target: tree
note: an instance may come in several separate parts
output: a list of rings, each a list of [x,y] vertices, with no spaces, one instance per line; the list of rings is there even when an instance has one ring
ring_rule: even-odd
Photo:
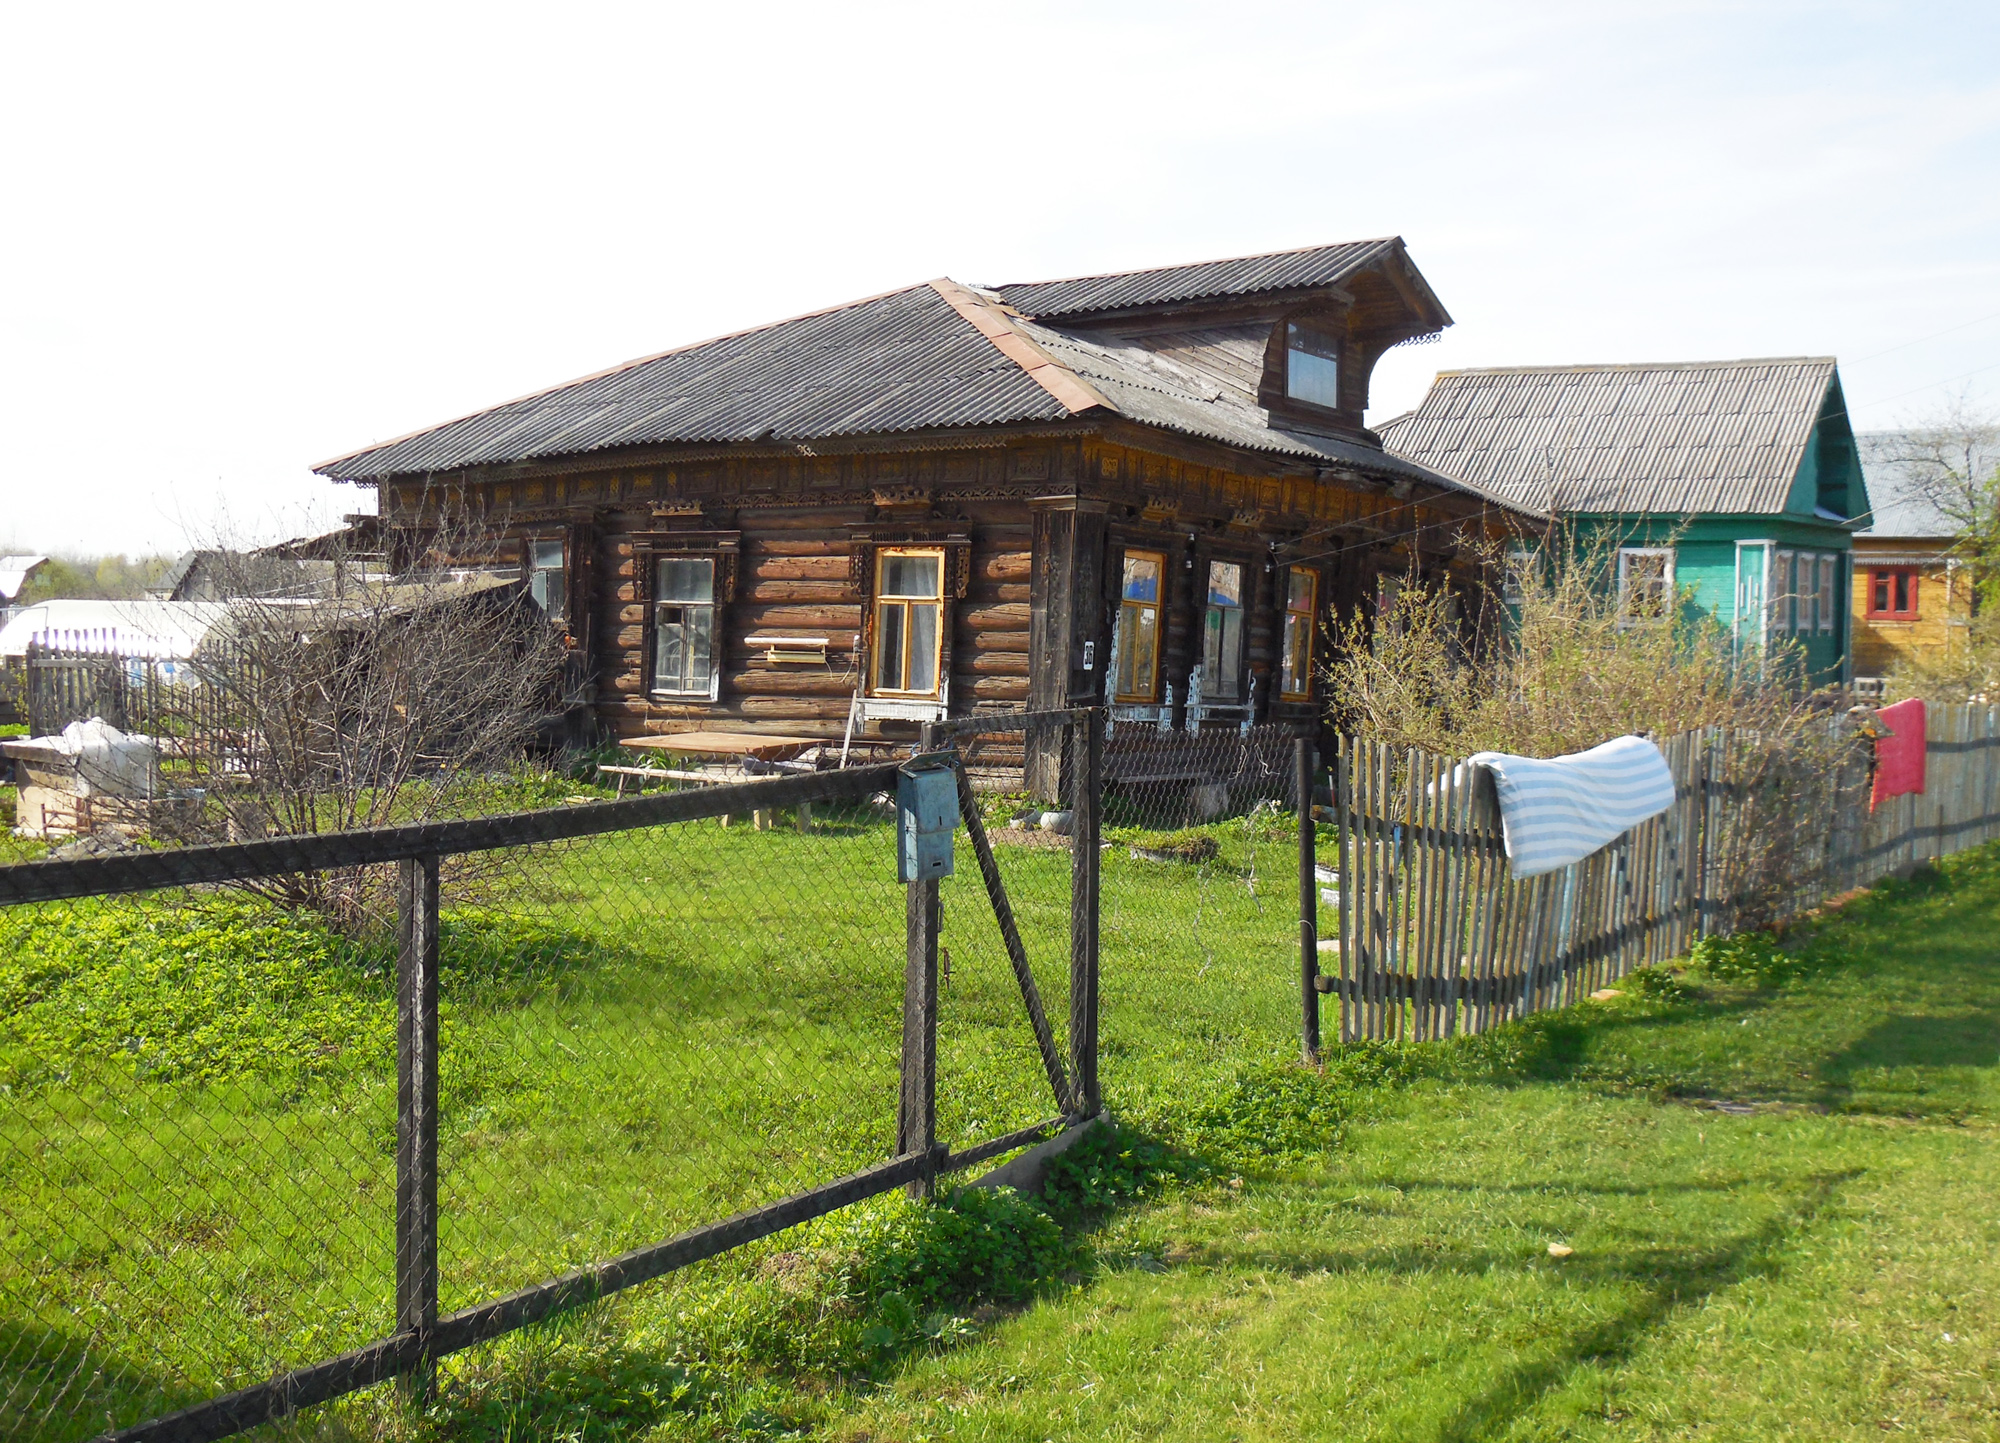
[[[1972,602],[1975,613],[2000,599],[2000,416],[1978,407],[1962,394],[1916,424],[1883,437],[1880,459],[1893,469],[1912,494],[1931,505],[1956,531],[1954,554],[1966,568],[1972,584]]]

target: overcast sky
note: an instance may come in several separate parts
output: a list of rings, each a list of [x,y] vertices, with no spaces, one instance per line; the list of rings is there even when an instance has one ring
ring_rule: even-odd
[[[1039,279],[1399,233],[1457,322],[1440,344],[1394,351],[1375,372],[1375,420],[1415,405],[1436,369],[1465,365],[1837,354],[1858,429],[1907,421],[1958,392],[2000,409],[2000,6],[1985,4],[1490,3],[789,6],[343,4],[10,6],[0,24],[0,408],[0,548],[176,551],[191,537],[296,535],[373,506],[372,493],[315,481],[311,463],[641,354],[945,274],[976,284]]]

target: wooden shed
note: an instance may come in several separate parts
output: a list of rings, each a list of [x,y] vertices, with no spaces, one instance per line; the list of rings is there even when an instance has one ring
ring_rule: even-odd
[[[1451,324],[1397,237],[1171,268],[982,289],[942,279],[642,359],[322,464],[320,474],[378,488],[385,530],[418,528],[442,509],[485,518],[575,649],[595,722],[618,737],[695,728],[905,738],[921,721],[983,710],[1110,702],[1116,718],[1186,729],[1318,716],[1328,619],[1375,596],[1377,574],[1467,568],[1473,539],[1524,517],[1505,501],[1385,450],[1363,423],[1372,366],[1388,348]]]

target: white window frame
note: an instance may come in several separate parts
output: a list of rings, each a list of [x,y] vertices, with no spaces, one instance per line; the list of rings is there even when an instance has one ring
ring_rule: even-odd
[[[1617,575],[1619,625],[1633,626],[1668,619],[1676,596],[1676,549],[1671,547],[1620,547],[1618,552]],[[1642,616],[1634,614],[1631,604],[1631,562],[1639,557],[1658,557],[1664,559],[1660,580],[1662,591],[1660,613],[1656,616]]]
[[[1342,374],[1342,349],[1339,337],[1307,320],[1285,321],[1285,394],[1287,399],[1326,410],[1340,410]],[[1303,369],[1310,370],[1322,365],[1331,369],[1332,401],[1314,395],[1302,394],[1300,370],[1293,359],[1302,354],[1313,364]],[[1331,349],[1332,355],[1322,353]]]
[[[652,631],[651,639],[652,695],[661,698],[716,700],[719,695],[720,666],[717,658],[722,640],[718,625],[720,617],[716,595],[719,578],[718,558],[712,554],[654,553],[651,558],[653,590],[650,620]],[[664,613],[669,607],[683,612],[704,611],[708,612],[708,650],[705,679],[688,687],[662,685],[660,671],[660,645],[665,626]],[[704,563],[709,569],[709,600],[705,602],[663,599],[660,593],[660,572],[667,563]],[[672,624],[684,628],[690,624],[684,619]]]
[[[1818,566],[1816,598],[1816,633],[1831,634],[1835,631],[1835,618],[1839,611],[1839,589],[1838,585],[1839,553],[1820,553]]]
[[[543,534],[524,538],[526,570],[530,595],[551,621],[567,622],[569,570],[569,545],[566,537]],[[547,548],[553,548],[558,559],[555,566],[543,565],[542,551]],[[550,605],[549,585],[545,579],[552,575],[556,578],[554,585],[554,604]]]
[[[869,696],[913,700],[934,700],[942,697],[945,684],[944,655],[948,618],[945,604],[947,553],[943,547],[911,545],[877,547],[874,560],[874,595],[871,613],[873,654],[869,659]],[[910,678],[914,631],[911,620],[918,606],[933,606],[936,612],[931,663],[934,683],[928,688],[892,687],[882,685],[883,621],[886,608],[900,607],[904,613],[902,628],[902,653],[899,660],[901,678],[906,681]],[[922,557],[936,560],[937,585],[935,595],[884,594],[883,580],[889,560],[898,557]]]

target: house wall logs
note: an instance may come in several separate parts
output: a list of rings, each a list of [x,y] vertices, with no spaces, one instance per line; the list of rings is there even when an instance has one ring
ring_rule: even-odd
[[[1434,503],[1392,493],[1385,483],[1265,464],[1255,473],[1241,455],[1129,427],[1059,437],[997,438],[989,446],[834,455],[758,454],[553,475],[455,478],[451,488],[383,485],[383,513],[393,527],[447,494],[511,536],[566,534],[572,546],[572,636],[598,723],[616,736],[714,726],[839,737],[864,670],[876,545],[937,543],[950,551],[946,659],[952,712],[1103,701],[1124,548],[1142,548],[1166,555],[1161,672],[1179,701],[1199,657],[1208,563],[1230,561],[1244,567],[1246,667],[1257,679],[1260,715],[1309,719],[1320,705],[1276,700],[1287,568],[1303,563],[1319,576],[1318,660],[1335,613],[1372,603],[1378,569],[1461,570],[1452,529],[1488,535],[1499,520],[1461,497]],[[650,558],[685,551],[714,556],[726,591],[718,610],[716,701],[649,695]],[[825,637],[826,663],[771,664],[772,637]]]

